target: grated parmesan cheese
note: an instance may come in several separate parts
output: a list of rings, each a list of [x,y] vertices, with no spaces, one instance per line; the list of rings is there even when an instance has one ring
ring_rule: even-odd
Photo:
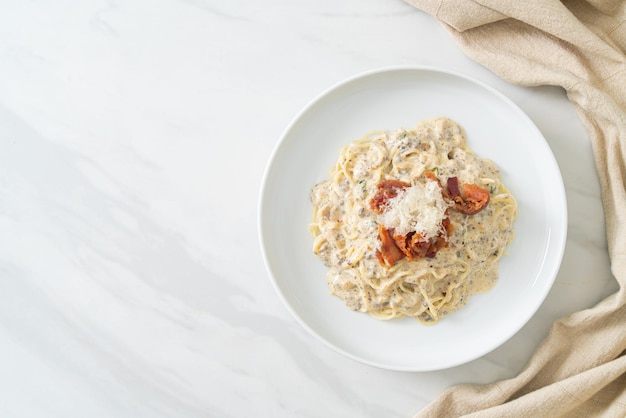
[[[442,220],[446,217],[445,212],[449,205],[444,199],[439,185],[433,181],[427,181],[423,183],[417,183],[398,192],[397,196],[387,201],[385,211],[378,218],[378,222],[388,229],[394,229],[397,234],[406,235],[411,232],[420,233],[424,239],[429,239],[437,236],[442,228]]]

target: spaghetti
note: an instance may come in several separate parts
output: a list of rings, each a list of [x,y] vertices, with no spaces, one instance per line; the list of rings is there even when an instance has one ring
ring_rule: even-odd
[[[314,238],[313,251],[328,266],[327,282],[330,293],[342,298],[347,307],[355,311],[366,312],[379,319],[391,319],[405,316],[414,317],[423,323],[432,324],[466,304],[471,295],[488,291],[496,284],[498,272],[498,262],[514,235],[513,224],[517,214],[517,202],[501,182],[498,168],[492,161],[475,156],[467,146],[465,132],[459,124],[447,118],[436,118],[420,122],[413,130],[399,129],[393,132],[376,132],[354,141],[342,149],[328,180],[314,186],[311,192],[313,219],[308,229]]]

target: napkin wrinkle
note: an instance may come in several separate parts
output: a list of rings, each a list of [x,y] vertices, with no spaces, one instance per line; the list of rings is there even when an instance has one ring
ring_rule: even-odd
[[[602,10],[586,2],[569,1],[567,5],[558,1],[537,0],[522,2],[514,0],[440,0],[435,2],[427,0],[404,0],[407,2],[431,14],[439,20],[458,32],[464,32],[480,28],[500,21],[510,21],[522,23],[540,31],[546,35],[551,35],[562,42],[569,43],[583,49],[588,54],[601,56],[623,62],[624,47],[612,41],[606,42],[610,35],[624,25],[624,18],[602,33],[597,33],[591,29],[602,30],[604,25],[592,25],[588,26],[574,13],[591,14],[595,15],[590,22],[610,20],[614,21],[616,16],[608,16]],[[620,4],[614,4],[607,8],[614,14]],[[564,20],[568,21],[567,25],[562,24]],[[501,12],[502,9],[506,9],[506,13]]]
[[[618,8],[622,5],[623,0],[588,0],[585,2],[573,1],[570,0],[566,3],[585,3],[592,7],[601,13],[607,15],[613,15]]]
[[[587,309],[572,313],[556,321],[529,361],[517,376],[487,385],[467,384],[449,388],[417,414],[417,417],[451,417],[460,416],[483,417],[626,417],[626,277],[626,1],[533,0],[529,2],[485,0],[404,0],[436,17],[467,56],[486,67],[505,80],[521,86],[551,85],[562,87],[588,133],[600,186],[605,219],[606,239],[612,274],[619,284],[619,290]]]
[[[619,399],[626,383],[626,357],[622,356],[615,360],[580,374],[571,377],[565,380],[541,387],[532,392],[509,397],[507,404],[501,403],[486,408],[479,412],[469,412],[462,409],[458,411],[447,411],[445,415],[431,415],[435,416],[461,416],[469,418],[502,417],[514,418],[519,417],[547,418],[576,416],[593,417],[623,417],[626,404]],[[580,415],[577,411],[583,408],[597,411],[590,414]],[[595,395],[599,389],[605,389],[603,397],[598,399]],[[580,391],[571,391],[573,387],[580,388]],[[539,403],[535,400],[539,397],[543,400]],[[585,406],[588,403],[591,407]]]
[[[508,16],[482,5],[475,1],[471,0],[461,0],[454,2],[443,0],[434,1],[426,0],[405,0],[410,4],[430,14],[451,26],[456,30],[462,32],[480,26],[508,18]]]

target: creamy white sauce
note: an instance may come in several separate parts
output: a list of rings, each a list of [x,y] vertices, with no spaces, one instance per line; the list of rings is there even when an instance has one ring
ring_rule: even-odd
[[[464,305],[472,295],[488,291],[497,281],[498,261],[514,237],[513,225],[517,212],[517,203],[501,182],[498,167],[492,162],[474,155],[467,147],[464,130],[455,122],[444,117],[421,122],[412,130],[402,129],[357,140],[343,148],[336,164],[331,170],[329,179],[313,187],[311,197],[314,210],[310,231],[314,237],[313,250],[328,267],[327,283],[331,293],[341,298],[350,309],[371,314],[381,320],[410,315],[425,323],[433,323]],[[448,215],[454,230],[448,241],[448,248],[440,250],[434,258],[410,261],[403,259],[390,268],[381,265],[376,257],[379,223],[404,231],[422,232],[434,237],[439,231],[448,205],[435,190],[436,182],[419,180],[426,171],[434,171],[440,180],[456,176],[460,183],[472,183],[490,191],[490,201],[485,209],[474,215],[465,215],[451,210]],[[384,215],[374,214],[368,205],[379,183],[390,179],[402,181],[412,185],[391,202]]]

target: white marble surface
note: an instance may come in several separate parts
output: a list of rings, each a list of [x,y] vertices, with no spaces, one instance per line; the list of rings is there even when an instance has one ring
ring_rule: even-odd
[[[461,382],[489,382],[518,374],[557,317],[592,305],[618,288],[610,276],[599,191],[588,138],[562,90],[554,87],[525,88],[509,85],[463,55],[442,27],[431,17],[398,0],[297,1],[139,0],[34,1],[6,0],[0,14],[0,391],[0,417],[409,417],[450,385]],[[362,71],[405,63],[431,65],[469,74],[502,91],[526,111],[544,134],[562,169],[568,199],[569,235],[562,267],[552,291],[531,321],[507,343],[479,360],[447,370],[424,373],[387,372],[346,359],[313,338],[295,322],[278,298],[264,267],[257,238],[257,202],[263,169],[285,126],[307,102],[330,85]]]

